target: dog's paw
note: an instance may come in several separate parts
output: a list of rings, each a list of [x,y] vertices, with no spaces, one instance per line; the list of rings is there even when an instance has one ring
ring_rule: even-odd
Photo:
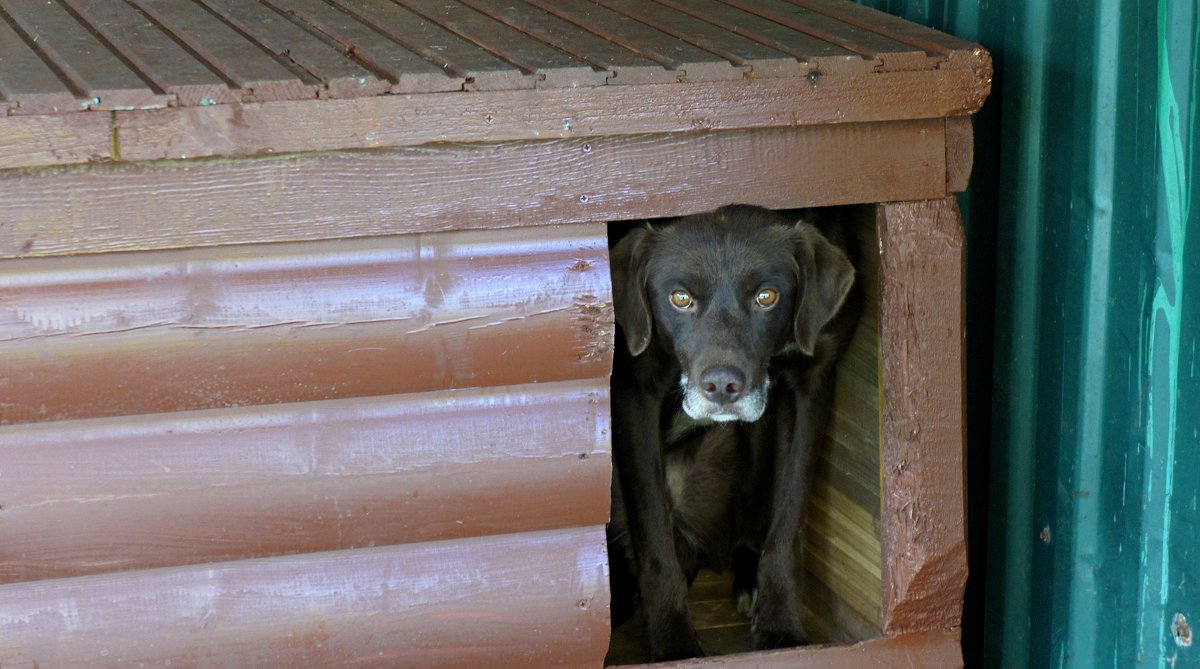
[[[740,589],[735,592],[735,600],[736,608],[739,614],[748,619],[752,619],[754,614],[754,609],[757,603],[758,595],[758,588],[752,588],[750,589]]]
[[[695,629],[687,618],[671,620],[668,624],[657,625],[657,629],[648,629],[649,647],[652,660],[656,662],[705,656]]]
[[[758,650],[763,650],[808,644],[809,638],[801,620],[798,607],[778,590],[755,590],[751,620],[754,647]]]

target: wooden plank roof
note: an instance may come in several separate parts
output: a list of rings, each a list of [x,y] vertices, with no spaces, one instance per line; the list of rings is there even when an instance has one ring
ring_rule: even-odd
[[[10,114],[207,105],[225,102],[369,97],[381,94],[539,88],[804,76],[812,72],[938,69],[955,53],[974,45],[851,4],[819,0],[705,0],[700,2],[601,0],[267,0],[256,2],[221,0],[0,0],[0,97]]]
[[[990,90],[992,63],[982,47],[843,0],[211,0],[0,0],[0,170],[24,167],[299,152],[412,147],[431,143],[516,141],[942,118],[974,114]]]

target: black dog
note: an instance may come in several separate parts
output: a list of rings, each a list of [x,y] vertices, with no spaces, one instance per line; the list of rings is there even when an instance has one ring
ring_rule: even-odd
[[[807,221],[793,222],[769,210],[739,205],[634,230],[614,246],[611,256],[615,311],[624,345],[618,344],[612,383],[614,434],[613,510],[609,530],[614,626],[641,604],[653,660],[703,655],[686,603],[687,587],[701,566],[733,570],[738,609],[750,617],[758,649],[806,642],[800,611],[801,533],[814,448],[823,434],[831,412],[834,365],[856,325],[858,309],[848,231],[835,225],[824,234]]]

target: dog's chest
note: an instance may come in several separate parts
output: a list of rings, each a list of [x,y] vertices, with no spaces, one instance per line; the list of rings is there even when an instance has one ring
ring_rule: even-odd
[[[693,507],[699,503],[706,506],[718,498],[724,498],[729,478],[736,466],[736,424],[692,419],[679,410],[664,435],[664,478],[672,506],[676,508]]]

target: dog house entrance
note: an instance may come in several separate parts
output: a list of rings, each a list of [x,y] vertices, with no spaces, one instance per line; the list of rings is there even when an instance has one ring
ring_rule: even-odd
[[[879,296],[879,251],[875,206],[842,207],[844,216],[854,228],[859,245],[857,267],[864,298],[860,320],[850,346],[839,361],[834,412],[825,439],[819,449],[807,512],[805,556],[805,625],[813,643],[851,643],[881,636],[882,604],[880,533],[880,469]],[[737,611],[733,595],[732,574],[702,570],[689,590],[689,607],[704,649],[711,656],[752,650],[749,621]],[[637,615],[613,630],[606,665],[649,662],[643,623]],[[617,237],[631,224],[619,221],[610,225],[610,237]]]

